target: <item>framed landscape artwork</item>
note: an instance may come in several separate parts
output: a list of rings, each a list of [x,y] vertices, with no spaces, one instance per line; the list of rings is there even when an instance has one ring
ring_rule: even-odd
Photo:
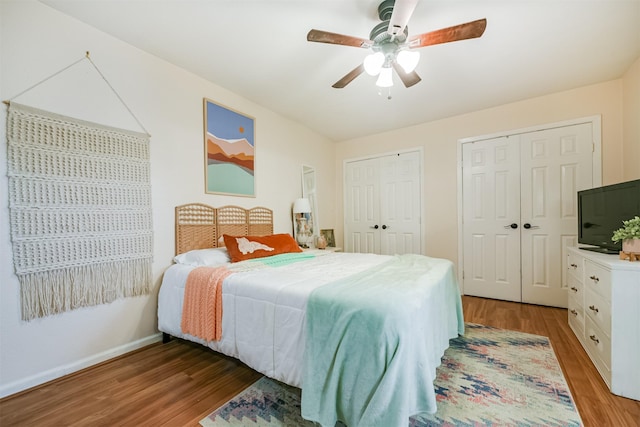
[[[204,129],[205,151],[205,192],[208,193],[255,197],[255,119],[218,104],[204,97]]]

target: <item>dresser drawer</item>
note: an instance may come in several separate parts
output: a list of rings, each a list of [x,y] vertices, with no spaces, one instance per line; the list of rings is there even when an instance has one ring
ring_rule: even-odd
[[[591,357],[598,370],[604,378],[606,383],[610,386],[611,380],[611,341],[592,321],[588,316],[585,316],[585,348]]]
[[[567,275],[568,283],[568,297],[574,297],[581,306],[583,305],[582,303],[584,295],[584,288],[583,283],[573,276],[571,275]]]
[[[609,302],[603,300],[602,296],[595,292],[590,288],[588,288],[585,293],[585,303],[584,308],[585,316],[590,318],[608,337],[610,337],[611,327],[611,308]]]
[[[583,258],[570,252],[567,255],[567,262],[568,276],[573,277],[580,282],[584,281],[583,280]]]
[[[586,290],[592,289],[602,296],[607,302],[611,302],[611,273],[609,270],[602,267],[587,260],[585,263],[585,273],[584,282]]]
[[[581,298],[579,302],[574,296],[569,295],[568,302],[568,322],[576,334],[583,336],[584,332],[584,313],[583,308],[581,302]]]

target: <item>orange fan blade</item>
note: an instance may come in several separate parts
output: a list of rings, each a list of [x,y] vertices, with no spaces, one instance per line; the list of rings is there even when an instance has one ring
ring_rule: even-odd
[[[410,87],[416,84],[421,81],[421,79],[418,74],[414,71],[410,72],[411,73],[406,73],[403,68],[394,61],[393,60],[392,65],[394,69],[400,78],[406,88]]]
[[[333,88],[343,88],[357,77],[364,72],[364,65],[360,64],[342,78],[332,85]]]
[[[486,18],[474,21],[414,36],[409,38],[409,46],[412,48],[416,48],[451,42],[468,39],[477,38],[483,35],[487,24]]]
[[[349,46],[364,48],[368,48],[373,45],[373,41],[366,39],[319,30],[311,29],[307,35],[307,40],[311,42],[316,42]]]

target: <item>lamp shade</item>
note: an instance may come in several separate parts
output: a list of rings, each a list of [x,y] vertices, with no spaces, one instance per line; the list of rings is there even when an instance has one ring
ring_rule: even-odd
[[[299,198],[295,200],[293,208],[293,213],[309,213],[311,212],[311,208],[310,204],[309,199],[305,198]]]
[[[363,65],[365,70],[369,75],[374,76],[379,74],[384,63],[385,59],[384,54],[380,52],[376,52],[365,57]]]
[[[379,87],[389,87],[393,86],[392,71],[393,70],[389,67],[383,67],[381,70],[378,78],[376,84]]]
[[[416,51],[403,50],[398,53],[397,58],[397,62],[404,70],[407,73],[414,71],[419,61],[420,57],[420,53]]]

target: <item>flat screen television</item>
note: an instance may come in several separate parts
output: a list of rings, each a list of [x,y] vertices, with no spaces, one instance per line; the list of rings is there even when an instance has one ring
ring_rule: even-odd
[[[578,242],[593,247],[582,247],[582,249],[605,253],[618,253],[622,248],[622,242],[613,242],[611,239],[613,232],[623,226],[622,221],[630,219],[640,214],[640,179],[631,181],[579,191],[577,195],[578,199]]]

